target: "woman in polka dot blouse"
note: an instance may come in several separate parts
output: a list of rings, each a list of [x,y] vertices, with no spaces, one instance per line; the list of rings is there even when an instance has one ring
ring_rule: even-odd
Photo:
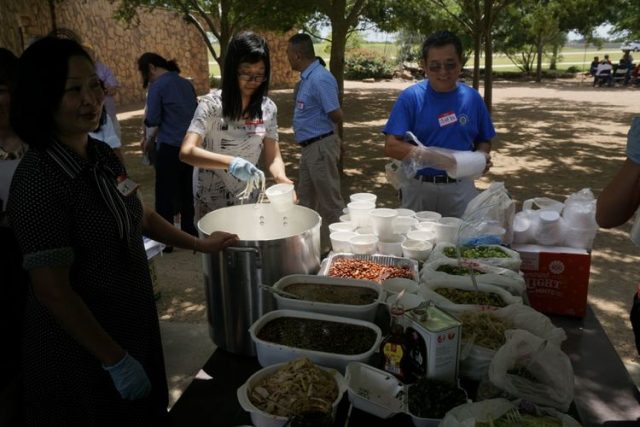
[[[24,267],[30,273],[31,285],[26,305],[23,351],[25,413],[28,426],[157,426],[166,422],[167,388],[158,321],[142,234],[173,246],[213,253],[235,242],[238,236],[221,232],[201,240],[179,230],[142,204],[136,194],[136,185],[128,178],[125,168],[107,145],[87,136],[97,125],[105,98],[90,56],[75,41],[50,38],[44,38],[31,45],[19,60],[16,88],[11,107],[12,125],[17,133],[30,147],[15,172],[8,208],[8,215],[24,257]]]

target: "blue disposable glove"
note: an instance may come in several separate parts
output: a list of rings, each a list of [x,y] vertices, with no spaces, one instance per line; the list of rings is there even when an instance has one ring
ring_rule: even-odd
[[[119,362],[111,366],[102,366],[107,371],[108,371],[115,386],[123,399],[130,400],[136,400],[148,396],[151,390],[151,384],[147,375],[142,365],[134,358],[127,353]]]
[[[637,164],[640,164],[640,117],[634,117],[630,128],[628,134],[626,152],[628,158]]]
[[[250,162],[240,157],[235,157],[230,164],[229,171],[233,176],[242,181],[249,181],[251,178],[257,181],[264,176],[263,172]]]

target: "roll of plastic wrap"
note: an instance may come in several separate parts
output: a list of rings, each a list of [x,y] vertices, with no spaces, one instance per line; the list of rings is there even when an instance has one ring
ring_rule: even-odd
[[[463,151],[454,151],[452,154],[456,162],[455,170],[448,171],[448,175],[453,178],[458,179],[480,176],[486,167],[486,159],[485,154],[481,152]]]

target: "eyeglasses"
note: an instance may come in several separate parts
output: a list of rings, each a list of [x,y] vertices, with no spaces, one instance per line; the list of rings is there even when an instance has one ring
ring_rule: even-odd
[[[238,78],[243,81],[248,82],[252,82],[261,83],[267,80],[266,76],[261,74],[257,75],[248,74],[244,73],[239,73]]]
[[[433,72],[437,72],[441,70],[443,68],[447,71],[451,71],[455,70],[458,66],[458,63],[454,62],[447,62],[443,64],[441,63],[433,62],[435,63],[430,63],[428,66],[429,71]]]

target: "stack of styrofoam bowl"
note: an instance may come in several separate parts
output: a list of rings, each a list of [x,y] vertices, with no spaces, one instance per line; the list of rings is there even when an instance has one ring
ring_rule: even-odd
[[[375,202],[367,201],[355,201],[351,202],[347,205],[349,210],[349,215],[351,222],[355,223],[357,227],[365,227],[370,225],[370,214],[375,208]]]
[[[351,245],[350,241],[353,237],[357,236],[357,233],[350,231],[338,231],[330,233],[330,239],[332,246],[333,252],[344,253],[351,253]]]
[[[393,219],[392,224],[393,234],[398,234],[405,235],[410,231],[414,229],[419,223],[419,222],[416,218],[407,216],[398,216]]]

